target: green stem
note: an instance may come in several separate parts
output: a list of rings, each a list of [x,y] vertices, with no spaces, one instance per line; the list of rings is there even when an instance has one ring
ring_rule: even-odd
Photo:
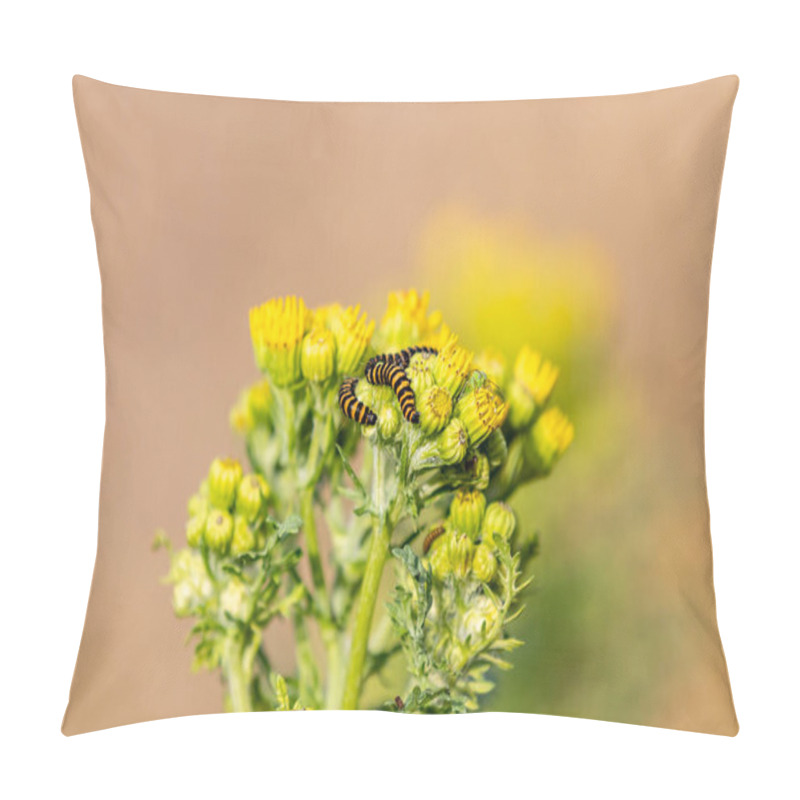
[[[313,584],[316,592],[318,604],[326,617],[330,618],[331,612],[330,602],[324,577],[317,533],[313,502],[314,494],[314,487],[309,487],[302,492],[301,499],[301,514],[303,522],[303,528]]]
[[[386,517],[386,510],[384,502],[384,458],[376,446],[373,451],[374,457],[373,490],[373,501],[375,508],[375,523],[357,609],[349,662],[346,676],[342,707],[346,710],[357,710],[362,686],[362,678],[372,620],[382,576],[389,550],[390,532]]]
[[[252,711],[252,704],[250,687],[251,681],[251,676],[245,666],[244,643],[241,639],[241,635],[230,636],[226,643],[225,654],[226,667],[225,671],[232,708],[233,712],[247,712]]]

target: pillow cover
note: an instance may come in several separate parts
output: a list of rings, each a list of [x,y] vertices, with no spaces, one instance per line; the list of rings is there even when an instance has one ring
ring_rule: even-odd
[[[569,715],[732,735],[738,730],[716,618],[704,470],[703,393],[709,275],[720,185],[737,77],[636,95],[561,100],[419,104],[299,103],[183,95],[119,87],[76,76],[74,90],[102,279],[107,393],[97,564],[63,732],[73,734],[137,721],[225,710],[381,708],[398,713],[441,713],[491,709]]]

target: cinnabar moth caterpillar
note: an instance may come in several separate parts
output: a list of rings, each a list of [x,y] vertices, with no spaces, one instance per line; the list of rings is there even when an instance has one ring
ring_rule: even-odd
[[[405,370],[399,365],[385,361],[379,361],[367,366],[365,376],[368,382],[374,385],[390,385],[397,397],[403,417],[411,423],[419,423],[419,415],[415,405],[415,396]]]
[[[434,541],[444,534],[446,530],[444,525],[438,525],[429,532],[425,538],[422,546],[423,554],[427,554]]]
[[[355,421],[363,425],[375,425],[377,422],[377,416],[369,407],[357,399],[354,391],[359,379],[355,377],[351,377],[346,379],[341,385],[338,394],[338,401],[343,414],[350,419]]]
[[[392,353],[379,354],[369,359],[366,365],[366,371],[374,368],[376,364],[380,363],[393,364],[405,368],[408,366],[412,357],[417,354],[437,355],[439,351],[434,348],[427,346],[412,346],[398,352]]]

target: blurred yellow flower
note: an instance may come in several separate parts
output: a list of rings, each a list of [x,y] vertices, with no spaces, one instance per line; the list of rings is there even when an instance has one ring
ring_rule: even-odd
[[[250,310],[250,329],[257,364],[262,371],[267,371],[277,386],[288,386],[298,381],[301,376],[301,345],[310,316],[303,300],[294,296],[273,299]]]
[[[362,313],[358,304],[342,310],[332,306],[328,318],[329,326],[335,336],[338,358],[338,371],[343,375],[351,375],[356,372],[362,360],[375,329],[375,323],[373,319],[368,321],[366,313]]]
[[[404,291],[389,292],[386,313],[382,319],[379,331],[382,345],[385,349],[401,348],[424,341],[428,341],[442,324],[442,314],[438,311],[428,312],[430,296],[428,291],[420,293],[415,289]]]

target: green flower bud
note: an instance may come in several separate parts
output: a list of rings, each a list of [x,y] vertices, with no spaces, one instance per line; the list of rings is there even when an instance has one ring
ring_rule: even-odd
[[[483,541],[493,546],[497,544],[498,540],[509,541],[514,532],[516,525],[516,518],[513,510],[508,504],[501,502],[493,502],[487,506],[481,526],[481,537]]]
[[[442,432],[437,436],[437,447],[439,456],[445,464],[451,465],[459,463],[465,458],[467,452],[469,441],[466,429],[461,421],[456,418],[452,418]]]
[[[206,514],[204,513],[190,518],[186,524],[186,539],[190,547],[198,548],[201,545],[205,531],[206,523]]]
[[[502,465],[505,461],[508,455],[508,447],[505,437],[500,429],[495,429],[487,438],[483,446],[484,451],[487,457],[490,468],[495,469]]]
[[[421,396],[425,390],[434,385],[434,381],[431,367],[434,356],[426,353],[422,353],[413,355],[406,369],[406,373],[409,379],[411,386],[417,397]]]
[[[234,459],[217,459],[212,462],[209,473],[208,482],[209,499],[213,507],[226,510],[230,510],[233,506],[239,483],[242,477],[242,466]]]
[[[218,510],[213,510],[206,521],[205,540],[208,546],[213,550],[222,553],[226,551],[231,541],[233,534],[233,521],[229,513]]]
[[[402,418],[400,412],[395,406],[386,404],[379,412],[378,417],[377,428],[379,436],[384,439],[389,440],[394,438],[400,430],[402,422]]]
[[[302,346],[301,365],[304,377],[313,382],[323,382],[333,375],[335,367],[335,361],[336,347],[333,333],[323,327],[317,327],[305,336]]]
[[[557,407],[546,409],[536,421],[532,427],[525,435],[523,444],[526,461],[533,467],[538,474],[548,474],[555,463],[570,445],[574,437],[574,427],[567,417]]]
[[[245,584],[238,577],[232,577],[230,581],[220,595],[220,605],[223,612],[228,614],[233,618],[241,620],[245,619],[247,612],[247,592]]]
[[[229,417],[229,422],[232,429],[237,433],[244,436],[250,433],[255,426],[255,419],[249,405],[247,393],[243,392],[230,412]]]
[[[484,385],[464,394],[459,400],[456,406],[456,414],[463,422],[468,434],[471,444],[476,447],[488,437],[490,433],[502,425],[508,412],[508,406],[497,392],[490,385]]]
[[[476,546],[473,556],[472,567],[473,573],[478,580],[484,583],[489,583],[495,576],[497,569],[497,561],[492,549],[487,543],[482,543]]]
[[[244,517],[238,515],[234,518],[233,527],[233,533],[231,541],[231,553],[235,555],[240,555],[255,549],[256,543],[256,538],[247,521]]]
[[[204,484],[201,491],[191,496],[187,504],[188,513],[190,517],[200,516],[204,516],[208,513],[210,506],[207,494],[207,485]]]
[[[247,400],[250,411],[254,419],[258,421],[264,422],[269,420],[273,403],[272,390],[267,380],[263,380],[250,387],[247,391]]]
[[[449,555],[452,572],[457,578],[465,578],[469,575],[472,565],[473,555],[475,547],[470,537],[465,534],[454,536],[449,543]]]
[[[480,530],[486,506],[485,496],[480,492],[461,489],[456,492],[450,507],[449,514],[450,525],[452,529],[471,536],[477,535]]]
[[[418,399],[417,406],[419,413],[419,424],[423,432],[430,435],[439,432],[448,424],[453,408],[452,401],[448,392],[438,386],[432,386],[423,393]]]
[[[235,504],[236,513],[243,516],[249,522],[253,522],[261,512],[264,505],[264,497],[262,493],[262,485],[263,477],[252,473],[245,476],[240,482],[238,486]]]
[[[444,542],[432,550],[429,559],[432,574],[437,580],[442,581],[452,572],[452,567],[450,559],[450,549],[445,540]]]

